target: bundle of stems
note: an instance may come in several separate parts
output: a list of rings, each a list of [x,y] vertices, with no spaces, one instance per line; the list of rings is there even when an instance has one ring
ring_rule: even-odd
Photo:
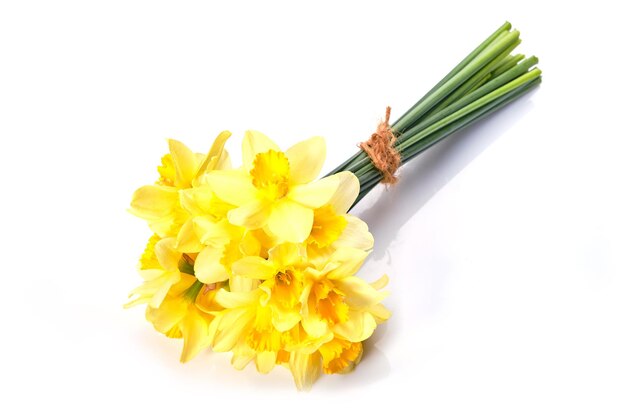
[[[541,82],[541,71],[534,67],[539,61],[534,55],[528,58],[521,54],[511,55],[512,51],[521,43],[519,30],[511,30],[511,24],[506,22],[463,60],[431,90],[395,122],[390,126],[397,138],[395,146],[400,154],[402,164],[407,162],[434,144],[463,128],[501,108],[527,92]],[[370,158],[364,151],[360,151],[333,170],[329,175],[342,171],[352,171],[360,181],[360,193],[355,203],[359,201],[381,181],[383,177],[381,173],[373,164]]]

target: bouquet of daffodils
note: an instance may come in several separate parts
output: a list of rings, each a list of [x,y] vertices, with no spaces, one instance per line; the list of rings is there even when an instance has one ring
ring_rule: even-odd
[[[387,275],[370,284],[355,275],[375,243],[367,225],[347,211],[379,182],[394,184],[398,167],[435,143],[519,97],[542,80],[536,58],[510,54],[521,40],[508,22],[489,37],[395,123],[389,124],[389,108],[384,121],[355,155],[326,176],[318,180],[327,149],[321,136],[310,138],[282,151],[271,139],[259,132],[247,131],[242,141],[242,162],[233,167],[225,147],[230,132],[219,133],[207,154],[194,153],[177,140],[169,140],[169,153],[162,158],[156,183],[139,188],[133,195],[130,212],[147,221],[152,233],[138,264],[144,283],[132,291],[128,307],[146,303],[146,319],[160,332],[169,337],[184,339],[181,361],[186,362],[207,348],[220,352],[232,352],[232,365],[240,370],[253,361],[259,373],[269,373],[277,364],[289,368],[299,389],[308,389],[321,373],[344,373],[353,369],[363,355],[363,341],[369,338],[379,324],[390,318],[390,312],[381,304],[386,296]]]

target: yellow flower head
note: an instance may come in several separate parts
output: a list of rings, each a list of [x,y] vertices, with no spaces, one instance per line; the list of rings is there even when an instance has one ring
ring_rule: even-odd
[[[233,273],[242,278],[257,281],[259,286],[250,291],[232,291],[220,290],[216,295],[216,301],[225,308],[211,325],[211,337],[215,351],[233,351],[233,364],[239,368],[254,360],[260,372],[269,372],[275,364],[285,363],[291,370],[300,389],[308,388],[314,379],[311,375],[318,375],[322,371],[328,373],[347,372],[359,361],[362,351],[361,342],[371,336],[377,324],[389,318],[389,312],[380,304],[386,294],[380,291],[387,282],[386,276],[371,285],[354,276],[368,253],[363,250],[345,247],[335,250],[319,270],[308,261],[302,245],[286,243],[275,246],[269,253],[268,259],[257,257],[244,257],[232,265]]]
[[[337,337],[318,348],[322,358],[322,369],[326,374],[341,373],[345,373],[351,371],[360,360],[363,352],[362,342],[351,342]]]
[[[150,307],[146,308],[146,319],[152,323],[156,330],[169,337],[178,338],[183,338],[184,342],[183,349],[180,360],[186,362],[192,359],[201,351],[209,347],[210,341],[208,329],[213,317],[213,313],[222,309],[214,301],[217,285],[208,286],[201,283],[191,276],[185,274],[178,283],[172,286],[162,303],[156,308]]]
[[[140,268],[139,272],[145,282],[131,292],[130,296],[135,298],[127,303],[124,307],[131,307],[136,305],[145,303],[154,308],[158,308],[172,286],[180,281],[181,276],[193,273],[193,269],[190,270],[185,268],[186,263],[183,257],[183,254],[175,250],[175,238],[169,238],[162,239],[155,243],[155,239],[151,238],[143,255],[140,261]],[[181,272],[181,266],[186,272]]]
[[[328,204],[344,182],[356,182],[358,189],[358,181],[353,174],[346,172],[336,174],[313,182],[321,170],[325,157],[326,150],[324,140],[318,136],[298,143],[283,153],[274,142],[260,132],[248,131],[244,138],[242,151],[243,165],[242,169],[212,172],[206,178],[219,198],[235,206],[228,214],[228,218],[231,223],[251,230],[264,228],[279,242],[303,242],[309,237],[314,223],[314,210]]]
[[[368,251],[373,247],[373,236],[369,233],[367,224],[358,218],[347,213],[359,194],[359,182],[355,176],[346,176],[327,204],[314,210],[314,219],[311,232],[306,241],[308,259],[319,267],[323,267],[325,260],[331,256],[333,252],[342,247],[348,247]]]
[[[188,189],[201,184],[205,173],[212,170],[230,167],[228,156],[224,149],[224,145],[231,133],[226,131],[217,136],[210,151],[207,155],[195,154],[182,143],[172,139],[168,140],[170,153],[162,158],[162,165],[158,169],[160,177],[156,184],[143,186],[136,190],[132,198],[130,212],[147,221],[152,230],[161,237],[176,237],[189,218],[189,214],[181,205],[179,191]]]
[[[359,195],[359,181],[353,173],[343,172],[315,181],[326,157],[323,138],[315,137],[299,143],[283,152],[269,138],[258,132],[248,131],[243,142],[243,168],[230,170],[224,143],[230,134],[225,132],[218,136],[208,155],[195,155],[180,142],[170,140],[170,153],[162,157],[157,184],[142,187],[136,191],[131,204],[131,211],[148,222],[154,233],[141,256],[139,267],[144,283],[133,291],[127,307],[147,303],[146,317],[158,331],[168,336],[185,339],[180,361],[186,362],[208,346],[217,351],[233,351],[232,364],[239,370],[254,361],[259,372],[268,373],[278,364],[289,368],[299,389],[308,389],[321,373],[341,373],[350,371],[361,359],[363,343],[390,314],[381,304],[387,293],[380,291],[387,283],[386,276],[370,284],[355,276],[373,245],[373,238],[364,222],[346,213]]]

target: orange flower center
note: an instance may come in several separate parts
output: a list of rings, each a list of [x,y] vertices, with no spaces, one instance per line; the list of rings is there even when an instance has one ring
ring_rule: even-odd
[[[361,342],[353,343],[343,339],[335,338],[333,340],[323,345],[319,349],[319,351],[322,356],[323,371],[328,374],[349,372],[358,362],[360,360],[362,353],[362,346]]]
[[[326,247],[336,241],[341,235],[347,225],[347,221],[344,216],[337,215],[331,205],[326,205],[314,211],[314,221],[311,233],[308,239],[308,243],[316,244],[320,248]]]
[[[309,300],[309,308],[315,311],[332,326],[337,323],[341,323],[347,321],[348,317],[349,307],[344,301],[345,295],[338,289],[334,285],[329,279],[324,279],[316,282],[313,286]]]
[[[284,153],[278,151],[270,150],[266,152],[257,154],[254,161],[252,170],[250,170],[253,185],[267,198],[271,200],[277,200],[283,198],[287,193],[289,189],[289,181],[290,171],[289,162]]]

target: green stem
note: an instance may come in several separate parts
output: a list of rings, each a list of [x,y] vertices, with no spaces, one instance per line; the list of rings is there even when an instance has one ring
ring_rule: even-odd
[[[511,31],[511,24],[506,22],[462,61],[422,98],[417,102],[391,126],[398,138],[395,145],[401,156],[402,165],[434,144],[462,128],[490,114],[528,91],[541,82],[541,71],[534,67],[538,61],[534,56],[527,59],[522,54],[510,55],[520,42],[518,30]],[[357,202],[380,182],[382,176],[365,152],[359,151],[332,171],[329,175],[342,171],[352,171],[359,180],[361,187]]]
[[[439,90],[443,86],[464,69],[489,47],[495,42],[500,40],[511,30],[511,24],[506,22],[484,41],[466,57],[449,73],[441,80],[403,115],[395,122],[392,126],[396,132],[401,133],[404,125],[408,126],[416,120],[411,116],[423,106],[423,102]],[[331,175],[341,171],[353,171],[355,164],[367,157],[362,151],[358,151],[350,158],[341,164],[327,175]]]
[[[196,280],[184,293],[184,297],[188,299],[188,300],[195,301],[197,297],[204,285],[203,283],[198,280]]]
[[[419,142],[403,156],[402,164],[409,161],[436,143],[442,140],[461,129],[487,116],[503,107],[529,91],[541,82],[541,77],[538,77],[492,102],[488,105],[481,108],[445,127],[446,128],[436,132]],[[381,173],[374,169],[371,174],[368,174],[361,183],[361,187],[359,195],[353,205],[354,206],[378,184],[382,178]]]
[[[517,42],[519,38],[519,32],[515,30],[507,34],[483,51],[473,60],[469,64],[448,80],[438,89],[418,105],[413,108],[400,123],[394,124],[394,129],[398,132],[402,133],[411,126],[414,122],[454,91],[456,87],[462,84],[477,72],[492,61],[494,57],[499,55],[513,44]]]
[[[414,112],[416,107],[420,106],[423,102],[425,100],[439,89],[453,77],[457,75],[462,70],[499,37],[510,30],[512,26],[509,22],[506,22],[493,33],[456,66],[441,80],[415,104],[392,125],[397,132],[401,132],[401,128],[411,113]]]

